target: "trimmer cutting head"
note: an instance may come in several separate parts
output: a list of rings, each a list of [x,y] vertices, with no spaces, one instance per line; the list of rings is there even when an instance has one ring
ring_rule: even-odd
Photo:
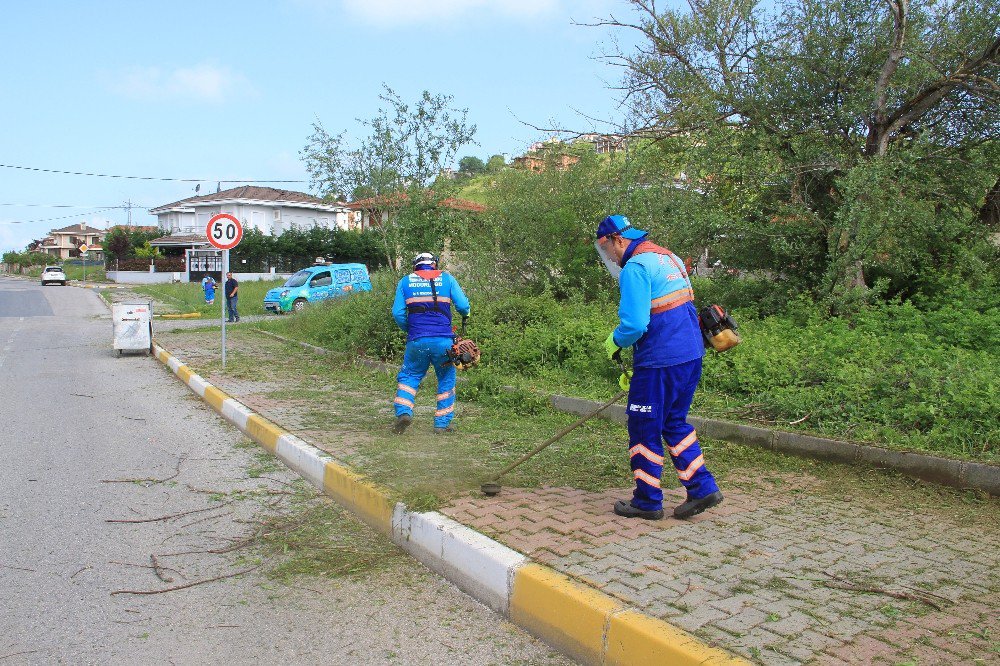
[[[492,482],[488,482],[481,485],[481,489],[482,493],[488,497],[492,497],[498,495],[503,487],[498,483]]]

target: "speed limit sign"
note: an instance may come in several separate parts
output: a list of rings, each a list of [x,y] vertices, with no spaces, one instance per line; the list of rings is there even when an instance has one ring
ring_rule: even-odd
[[[214,216],[210,219],[206,228],[206,234],[209,242],[215,247],[222,250],[229,250],[235,247],[240,243],[243,233],[242,225],[238,219],[231,214],[223,213]]]

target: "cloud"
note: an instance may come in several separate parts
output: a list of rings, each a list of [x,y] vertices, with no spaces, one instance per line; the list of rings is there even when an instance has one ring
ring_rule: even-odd
[[[201,63],[191,66],[167,70],[157,67],[133,67],[106,77],[108,86],[114,92],[133,99],[146,100],[185,99],[191,101],[217,103],[231,97],[241,97],[253,92],[246,78],[227,67],[209,63]]]
[[[516,19],[532,19],[550,12],[559,6],[559,0],[342,0],[344,8],[351,13],[369,22],[381,24],[424,23],[462,18],[472,15],[495,15]]]

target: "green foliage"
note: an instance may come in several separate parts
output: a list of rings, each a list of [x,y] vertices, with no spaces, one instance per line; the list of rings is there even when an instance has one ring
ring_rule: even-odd
[[[143,259],[159,258],[162,254],[159,249],[152,247],[149,241],[145,241],[141,246],[134,249],[134,256]]]
[[[473,156],[465,156],[459,160],[459,174],[466,176],[473,176],[485,173],[486,169],[486,165],[480,158]]]
[[[313,132],[300,153],[314,187],[329,198],[345,191],[373,198],[372,209],[380,222],[374,226],[382,237],[385,256],[389,265],[396,265],[404,251],[396,225],[398,212],[421,196],[425,187],[439,174],[443,167],[452,164],[458,149],[472,142],[477,127],[467,124],[467,109],[452,109],[452,96],[424,91],[416,103],[407,103],[392,89],[383,84],[384,91],[379,98],[385,105],[373,118],[361,122],[370,132],[353,148],[349,148],[345,132],[335,135],[329,133],[318,120],[313,125]]]
[[[1000,291],[990,279],[977,286],[956,282],[948,295],[918,305],[901,301],[861,308],[851,316],[830,316],[827,306],[770,287],[766,280],[723,279],[694,281],[699,304],[718,302],[730,308],[740,325],[745,343],[725,354],[707,353],[702,385],[696,397],[695,412],[735,420],[747,418],[785,428],[805,417],[799,427],[817,433],[987,460],[994,460],[1000,447],[1000,360],[995,351],[1000,345]],[[490,408],[531,415],[545,409],[534,390],[607,398],[613,391],[619,370],[606,361],[601,343],[616,322],[616,298],[560,300],[550,293],[531,295],[506,293],[483,298],[472,292],[473,309],[468,332],[484,352],[481,366],[467,373],[461,396]],[[373,292],[320,305],[298,315],[286,333],[322,346],[399,363],[405,339],[389,315],[397,274],[378,273]]]
[[[943,264],[968,276],[989,254],[980,223],[984,196],[996,187],[997,140],[1000,135],[998,0],[896,2],[783,0],[768,8],[753,2],[709,0],[691,5],[691,10],[660,8],[644,0],[632,0],[636,20],[609,24],[639,31],[640,41],[632,52],[618,54],[624,67],[630,125],[658,138],[666,159],[685,175],[684,184],[705,193],[704,205],[719,212],[720,227],[706,220],[697,221],[713,252],[732,268],[773,271],[802,289],[843,301],[847,310],[857,305],[855,290],[877,287],[876,295],[913,294],[911,287]]]
[[[60,262],[57,259],[46,253],[40,252],[25,251],[21,252],[13,251],[7,251],[2,256],[2,262],[10,266],[18,268],[19,272],[23,273],[25,269],[34,266],[39,266],[52,265]]]
[[[495,173],[503,169],[506,165],[506,161],[503,155],[497,154],[490,157],[486,164],[486,171],[489,173]]]
[[[271,236],[252,228],[245,231],[243,238],[233,253],[233,264],[245,260],[251,265],[283,264],[285,260],[301,261],[318,257],[337,263],[362,262],[373,269],[384,262],[380,239],[376,233],[323,228],[318,226],[307,229],[290,229],[278,236]],[[301,266],[285,266],[286,270],[301,268]]]

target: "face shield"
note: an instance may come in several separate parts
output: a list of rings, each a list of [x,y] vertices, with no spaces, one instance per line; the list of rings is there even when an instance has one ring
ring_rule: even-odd
[[[609,272],[616,281],[620,279],[621,268],[616,260],[609,254],[604,245],[611,245],[608,243],[602,244],[602,239],[598,239],[595,243],[595,247],[599,257]]]

